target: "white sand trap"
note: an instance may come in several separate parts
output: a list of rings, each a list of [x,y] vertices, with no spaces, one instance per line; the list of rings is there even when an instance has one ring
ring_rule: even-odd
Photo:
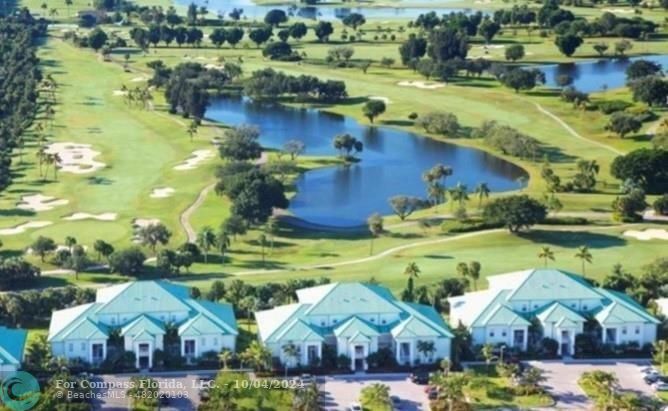
[[[0,229],[0,235],[13,235],[20,234],[24,232],[28,229],[35,228],[40,228],[48,226],[54,223],[50,221],[31,221],[9,228]]]
[[[107,166],[106,164],[94,160],[94,158],[102,153],[92,150],[90,144],[80,144],[68,142],[50,144],[46,151],[48,153],[53,154],[57,153],[61,159],[60,168],[61,172],[67,172],[77,174],[84,174],[94,172]]]
[[[159,224],[161,222],[160,219],[154,218],[135,218],[132,222],[133,226],[137,228],[142,228],[147,227],[151,225]]]
[[[391,104],[391,100],[389,98],[382,96],[370,96],[368,97],[370,100],[374,100],[383,101],[387,106],[387,104]]]
[[[76,221],[83,220],[92,219],[100,221],[113,221],[117,219],[118,215],[117,213],[111,212],[96,214],[87,213],[83,212],[78,212],[62,218],[63,220],[72,221]]]
[[[144,82],[148,80],[146,77],[136,77],[132,79],[131,82]]]
[[[634,230],[629,230],[624,232],[624,236],[632,237],[642,241],[646,241],[656,239],[664,240],[668,240],[668,231],[665,229],[647,229],[642,231]]]
[[[224,70],[224,65],[219,65],[208,63],[210,64],[206,64],[204,67],[209,70],[217,70],[221,71]]]
[[[402,81],[398,83],[399,86],[414,87],[422,89],[437,89],[442,87],[446,87],[444,83],[433,82],[415,81]]]
[[[612,8],[604,8],[603,11],[605,12],[616,13],[629,14],[634,13],[634,10],[632,9]]]
[[[61,250],[65,250],[69,251],[70,249],[71,248],[67,246],[62,244],[61,245],[57,245],[56,249],[56,253],[57,252]],[[88,250],[88,246],[84,245],[82,245],[82,246],[85,252],[86,251]],[[26,250],[28,253],[32,253],[32,249],[28,248],[30,249]]]
[[[173,168],[180,171],[184,170],[188,170],[196,168],[200,163],[214,156],[214,152],[212,150],[205,149],[193,151],[192,156],[182,163]]]
[[[170,197],[174,194],[175,190],[173,188],[169,187],[162,187],[160,188],[154,188],[151,193],[150,196],[152,198],[165,198]]]
[[[114,96],[124,96],[128,95],[128,91],[120,90],[114,90],[113,93]]]
[[[208,60],[211,59],[203,56],[202,56],[198,56],[194,58],[197,60]]]
[[[65,205],[69,203],[69,201],[64,199],[57,199],[53,197],[36,194],[37,195],[23,196],[17,206],[18,209],[29,210],[37,212],[42,211],[47,211],[59,206]]]

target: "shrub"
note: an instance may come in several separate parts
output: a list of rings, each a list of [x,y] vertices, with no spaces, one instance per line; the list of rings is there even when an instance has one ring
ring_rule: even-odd
[[[653,208],[656,214],[661,215],[668,215],[668,194],[664,194],[664,195],[656,199],[653,203]]]
[[[454,114],[445,112],[430,112],[417,120],[416,125],[420,126],[426,131],[434,134],[447,135],[451,137],[456,137],[460,129],[460,125],[457,118]]]
[[[620,100],[612,100],[608,101],[602,101],[595,103],[598,109],[605,114],[611,114],[619,111],[623,111],[632,106],[632,104],[628,102]]]

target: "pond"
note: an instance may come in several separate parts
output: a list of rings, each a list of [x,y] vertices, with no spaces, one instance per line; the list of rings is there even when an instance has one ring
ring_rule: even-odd
[[[539,67],[546,74],[546,86],[553,87],[557,87],[557,78],[561,75],[567,75],[573,78],[573,85],[577,90],[589,93],[622,87],[626,84],[626,78],[625,69],[634,61],[640,59],[649,60],[661,64],[664,70],[668,67],[668,55],[655,55],[620,59],[605,59],[594,61],[590,61],[575,63],[565,63]]]
[[[308,19],[316,19],[331,20],[335,18],[342,18],[349,14],[354,12],[363,14],[368,19],[372,18],[379,19],[414,19],[420,15],[433,10],[440,14],[462,11],[471,13],[470,9],[447,8],[436,5],[428,7],[405,7],[406,4],[414,3],[429,3],[436,0],[419,0],[398,2],[396,7],[386,6],[361,5],[357,1],[354,6],[346,7],[339,7],[323,5],[313,6],[290,4],[257,5],[251,0],[176,0],[177,4],[186,6],[193,3],[199,6],[204,6],[212,12],[223,15],[229,20],[228,14],[234,9],[242,9],[245,18],[262,20],[271,9],[282,9],[291,16],[296,16]],[[448,0],[438,0],[439,3],[447,3]]]
[[[426,197],[426,190],[421,178],[423,172],[439,162],[454,168],[454,174],[446,182],[449,187],[461,181],[471,190],[480,182],[486,182],[492,191],[501,191],[519,188],[518,179],[527,176],[522,169],[506,161],[482,151],[441,142],[391,127],[370,127],[360,124],[352,118],[312,109],[296,109],[269,103],[255,103],[245,99],[216,99],[207,111],[207,117],[230,125],[249,124],[257,125],[261,131],[261,142],[265,147],[279,148],[290,139],[301,139],[306,145],[306,153],[312,155],[336,155],[336,151],[332,146],[333,137],[338,134],[348,133],[364,141],[364,150],[360,155],[361,161],[352,165],[323,168],[305,173],[296,182],[297,194],[291,201],[290,210],[295,216],[313,223],[334,226],[351,226],[363,224],[371,213],[391,214],[388,198],[397,195],[406,195]],[[445,206],[444,212],[449,211],[449,206]]]

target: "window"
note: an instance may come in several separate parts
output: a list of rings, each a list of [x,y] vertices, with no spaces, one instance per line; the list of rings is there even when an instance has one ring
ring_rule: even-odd
[[[523,303],[521,310],[524,312],[526,312],[527,308],[528,307],[524,304]]]
[[[83,342],[81,344],[81,351],[85,351],[86,349],[86,344],[87,343]]]
[[[116,324],[116,319],[117,318],[113,317],[111,319],[111,324],[114,325]]]
[[[627,328],[628,327],[624,326],[622,328],[622,335],[626,335],[627,333]]]
[[[73,343],[69,343],[68,346],[68,350],[69,352],[73,352],[74,348],[72,347],[74,347]]]
[[[383,324],[386,324],[386,320],[382,319],[384,320],[381,320],[382,325]]]
[[[203,347],[206,346],[206,337],[202,337],[202,341],[201,339],[202,345]]]
[[[588,306],[587,304],[583,304],[582,309],[586,311],[587,309],[588,311]]]
[[[637,326],[635,328],[635,334],[640,334],[640,328],[641,327]]]
[[[371,323],[372,322],[375,322],[375,318],[370,318]]]
[[[533,307],[535,308],[533,309],[535,309],[539,308],[538,307],[537,303],[536,305],[535,303]]]
[[[321,321],[320,325],[321,323],[321,326],[325,326],[325,321]]]
[[[495,336],[495,332],[492,330],[490,330],[489,335],[490,337],[494,337]]]
[[[506,337],[507,334],[505,330],[503,331],[502,332],[502,337]]]
[[[571,308],[576,308],[576,304],[575,303],[571,303],[570,307],[571,305]]]
[[[335,324],[339,321],[337,319],[333,319],[333,323]]]
[[[213,345],[216,346],[218,345],[218,338],[216,337],[214,337],[213,341]]]

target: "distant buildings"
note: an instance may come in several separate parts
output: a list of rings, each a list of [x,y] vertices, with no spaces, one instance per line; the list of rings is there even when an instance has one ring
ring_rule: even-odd
[[[298,302],[255,313],[258,326],[259,338],[281,362],[290,366],[309,365],[321,358],[326,345],[339,356],[344,355],[349,358],[351,370],[366,370],[368,366],[367,356],[382,349],[388,349],[399,364],[406,365],[433,362],[440,358],[449,358],[452,334],[440,315],[430,306],[398,301],[385,287],[359,283],[335,283],[297,290]],[[295,352],[291,353],[285,348],[292,346]]]
[[[135,353],[137,369],[153,368],[153,354],[155,350],[165,350],[165,340],[167,332],[172,332],[178,340],[178,348],[180,355],[191,361],[210,351],[217,353],[224,349],[236,350],[237,325],[231,305],[192,299],[189,294],[189,288],[164,281],[134,281],[97,290],[96,302],[53,312],[47,340],[51,343],[53,355],[73,359],[77,358],[91,364],[100,364],[107,356],[113,339],[117,339],[124,350]]]
[[[19,329],[11,329],[0,325],[0,380],[19,369],[23,360],[25,347],[27,336],[27,331]]]
[[[450,323],[453,327],[461,323],[470,330],[474,344],[501,344],[523,350],[527,349],[529,330],[533,322],[540,327],[543,336],[558,341],[558,355],[573,355],[575,351],[575,337],[585,331],[584,325],[590,319],[600,326],[602,343],[616,345],[635,342],[639,347],[655,341],[658,321],[636,302],[623,293],[594,287],[580,276],[556,269],[533,269],[488,277],[489,286],[487,290],[467,293],[462,296],[449,298],[450,308]]]

